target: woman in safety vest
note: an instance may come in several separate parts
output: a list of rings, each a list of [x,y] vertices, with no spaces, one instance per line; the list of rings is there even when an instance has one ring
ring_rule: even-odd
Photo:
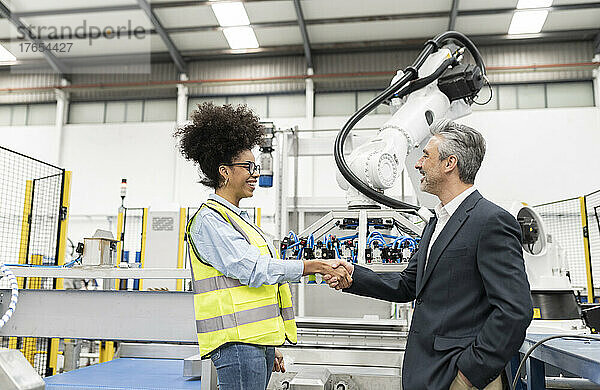
[[[191,122],[178,129],[175,134],[179,138],[181,154],[199,166],[202,178],[201,183],[216,190],[188,223],[187,230],[190,249],[197,334],[201,356],[211,358],[216,368],[220,390],[265,390],[273,371],[285,371],[283,355],[273,347],[283,345],[286,340],[295,344],[297,337],[291,294],[287,282],[300,280],[301,276],[318,273],[338,276],[344,285],[350,285],[351,279],[339,262],[288,260],[281,260],[272,244],[265,235],[249,218],[248,214],[238,207],[242,198],[252,197],[260,172],[251,149],[257,145],[263,133],[258,117],[245,106],[216,106],[211,103],[203,103],[192,113]]]

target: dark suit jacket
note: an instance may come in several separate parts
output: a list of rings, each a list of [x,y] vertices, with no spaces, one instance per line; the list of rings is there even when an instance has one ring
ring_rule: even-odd
[[[415,300],[415,308],[409,333],[402,370],[403,390],[448,389],[458,369],[478,388],[483,388],[499,375],[523,342],[526,330],[532,318],[532,302],[522,254],[520,226],[510,213],[482,197],[477,190],[465,199],[449,220],[432,247],[426,270],[425,265],[427,250],[436,222],[435,216],[425,227],[419,247],[403,272],[378,274],[360,266],[355,266],[352,286],[344,291],[360,295],[396,302],[407,302]]]

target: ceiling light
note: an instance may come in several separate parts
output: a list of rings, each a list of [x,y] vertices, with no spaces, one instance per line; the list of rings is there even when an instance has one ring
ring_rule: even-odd
[[[517,9],[539,8],[546,8],[551,6],[552,4],[552,0],[519,0],[517,5]]]
[[[212,9],[221,27],[240,26],[246,26],[250,24],[249,19],[243,4],[240,2],[234,2],[230,3],[219,3],[211,4]]]
[[[258,48],[259,46],[256,36],[253,29],[248,26],[242,26],[240,27],[231,27],[223,29],[223,32],[226,38],[231,49],[239,49],[254,48]]]
[[[516,34],[539,33],[542,29],[548,14],[548,10],[534,10],[530,11],[516,11],[513,16],[508,32],[508,34]]]
[[[4,47],[5,46],[0,45],[0,62],[12,62],[16,61],[16,57],[9,51]]]

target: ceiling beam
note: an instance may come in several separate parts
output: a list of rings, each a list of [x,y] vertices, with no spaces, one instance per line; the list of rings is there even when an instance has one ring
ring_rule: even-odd
[[[307,65],[307,68],[312,69],[313,67],[313,63],[312,58],[309,38],[304,17],[300,2],[300,0],[293,0],[298,23],[300,30],[303,42],[304,53]]]
[[[44,42],[35,36],[29,27],[24,24],[19,17],[15,16],[5,4],[0,0],[0,15],[9,20],[17,29],[21,33],[26,36],[26,38],[34,44],[39,47],[45,46]],[[58,73],[61,78],[66,78],[65,75],[69,73],[68,67],[49,50],[44,50],[42,53],[46,60],[57,74]]]
[[[442,18],[448,17],[448,12],[431,12],[427,13],[405,14],[392,15],[366,16],[346,18],[332,18],[305,20],[305,26],[331,24],[337,24],[384,21],[411,19],[415,18],[417,19],[437,17]],[[177,34],[210,31],[220,31],[224,28],[216,24],[206,26],[194,26],[163,28],[168,35]],[[285,27],[294,27],[298,25],[298,21],[294,20],[288,21],[280,21],[256,23],[249,24],[254,29]],[[457,15],[469,16],[473,16],[476,11],[479,15],[479,10],[474,11],[458,11]],[[19,40],[14,38],[4,37],[0,37],[0,42],[14,42]],[[600,2],[598,3],[586,3],[592,8],[600,8]],[[146,30],[146,34],[158,34],[156,29]],[[62,39],[60,38],[39,37],[42,39]],[[87,39],[86,34],[81,34],[81,39]],[[129,34],[132,33],[128,31],[123,34]],[[136,10],[140,9],[136,5]],[[509,10],[513,12],[514,8]],[[571,30],[575,32],[580,30]]]
[[[158,8],[173,8],[180,7],[199,6],[208,5],[221,2],[231,2],[231,0],[181,0],[177,1],[153,1],[151,5],[153,9]],[[282,1],[280,0],[237,0],[245,3],[255,2],[276,1]]]
[[[174,43],[158,18],[155,14],[148,2],[145,0],[138,0],[138,4],[140,8],[144,11],[150,20],[156,31],[159,35],[167,47],[172,59],[176,66],[179,72],[184,74],[187,73],[187,65],[184,60],[180,52]]]
[[[459,0],[452,0],[452,4],[449,19],[447,31],[452,31],[455,29],[456,19],[458,14]]]
[[[567,42],[578,41],[593,41],[599,31],[595,29],[567,31],[555,31],[536,34],[531,34],[527,37],[523,36],[509,36],[505,34],[491,35],[480,35],[470,36],[474,43],[480,47],[502,44],[537,43]],[[432,37],[425,37],[416,39],[369,41],[338,43],[311,44],[311,54],[316,55],[321,55],[339,53],[387,51],[392,50],[406,50],[421,49],[426,41]],[[256,49],[218,49],[187,51],[183,53],[188,61],[199,61],[211,59],[230,59],[254,57],[267,57],[292,55],[297,56],[303,55],[303,45],[286,45],[282,46],[261,47]],[[79,66],[92,65],[98,65],[98,63],[117,64],[124,62],[130,63],[132,55],[120,55],[116,54],[111,56],[97,56],[69,58],[69,64],[73,63]],[[151,58],[153,63],[173,62],[170,54],[166,52],[152,53]],[[20,64],[32,66],[37,61],[31,60],[23,60]],[[145,57],[141,57],[139,61],[144,61]]]
[[[65,9],[47,10],[28,11],[22,12],[14,12],[13,14],[18,17],[36,17],[41,16],[60,15],[79,14],[83,14],[103,12],[117,12],[124,11],[139,10],[139,7],[134,4],[132,5],[117,5],[100,7],[76,8]]]
[[[579,30],[549,31],[533,34],[521,34],[517,35],[499,34],[469,35],[469,38],[479,45],[528,43],[533,42],[557,42],[582,40],[587,41],[593,41],[598,34],[598,29],[581,29]],[[422,48],[425,41],[431,37],[374,41],[365,41],[338,43],[311,44],[311,54],[326,49],[338,49],[355,51],[365,51],[415,49]],[[210,56],[217,55],[232,54],[241,55],[263,53],[274,55],[280,54],[285,55],[291,51],[295,54],[303,53],[303,45],[285,45],[279,46],[261,47],[257,49],[215,49],[192,51],[187,51],[181,54],[190,60],[197,54],[201,56],[205,53]],[[15,38],[0,38],[0,44],[23,41]],[[168,34],[194,31],[179,31],[175,29],[167,29]],[[158,34],[154,29],[145,33]],[[87,39],[84,35],[80,39]],[[48,38],[41,37],[42,41]],[[152,53],[153,56],[161,53]],[[255,29],[257,25],[252,25]]]
[[[21,17],[31,17],[57,15],[84,14],[106,12],[114,12],[139,10],[139,6],[134,4],[127,4],[125,5],[112,5],[100,7],[84,7],[76,8],[56,9],[38,10],[32,11],[14,12],[14,15]],[[208,5],[220,2],[229,2],[232,0],[181,0],[179,1],[173,1],[159,2],[154,1],[150,4],[152,9],[171,8]],[[279,0],[237,0],[242,2],[265,1],[281,1]]]
[[[449,11],[438,11],[436,12],[430,12],[412,13],[388,15],[380,15],[340,18],[311,19],[305,20],[307,25],[316,24],[325,24],[352,23],[364,21],[374,21],[397,20],[421,18],[449,17]],[[135,10],[140,9],[135,5],[117,5],[113,6],[65,9],[30,11],[25,12],[15,13],[18,17],[31,16],[45,16],[67,14],[85,14],[103,12]],[[222,0],[178,0],[180,1],[157,2],[152,2],[151,7],[153,9],[172,8],[209,5]],[[513,13],[516,8],[491,8],[489,9],[461,10],[457,12],[457,17],[464,16],[497,15],[495,14]],[[582,10],[600,8],[600,1],[596,2],[556,5],[542,9],[552,12],[557,11]],[[240,0],[245,2],[280,1],[278,0]]]
[[[595,28],[586,30],[566,31],[552,31],[535,34],[511,35],[506,34],[474,35],[468,37],[479,46],[486,46],[502,44],[542,43],[573,41],[592,41],[598,32]],[[426,41],[432,37],[423,37],[423,38],[392,40],[369,41],[311,44],[311,54],[321,54],[376,51],[421,49]],[[257,49],[244,50],[218,49],[191,51],[185,51],[186,58],[193,60],[199,60],[213,58],[224,58],[252,56],[299,55],[303,53],[303,45],[287,45],[281,46],[261,47]],[[158,59],[159,52],[152,55]]]
[[[415,19],[446,18],[450,15],[447,11],[437,11],[435,12],[426,12],[399,14],[381,15],[364,16],[341,18],[332,18],[310,19],[306,20],[307,25],[333,24],[367,22],[388,21]],[[461,10],[457,10],[457,17],[494,15],[501,14],[513,14],[516,8],[495,8],[493,9]],[[553,6],[548,8],[543,8],[552,12],[557,11],[596,9],[600,8],[600,2],[593,3],[571,4]]]

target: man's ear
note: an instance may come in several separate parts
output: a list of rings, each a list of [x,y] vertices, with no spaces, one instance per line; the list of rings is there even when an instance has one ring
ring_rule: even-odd
[[[451,155],[446,159],[445,170],[446,172],[450,172],[452,170],[456,167],[458,162],[457,157],[453,155]]]

